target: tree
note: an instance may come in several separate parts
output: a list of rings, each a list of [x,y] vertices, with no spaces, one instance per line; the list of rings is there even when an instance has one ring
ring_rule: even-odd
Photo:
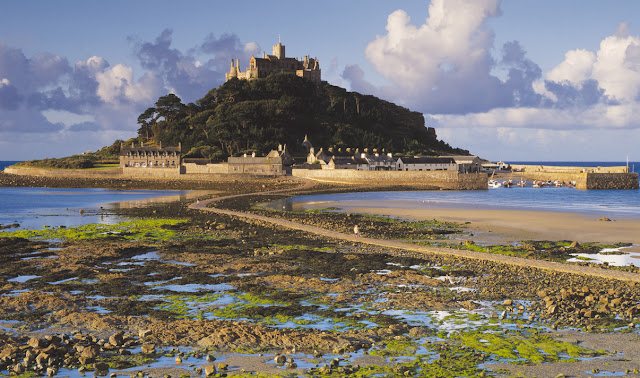
[[[186,111],[186,106],[182,103],[180,98],[174,94],[169,94],[159,98],[155,105],[156,105],[156,111],[158,115],[157,119],[163,116],[165,123],[170,123],[176,120],[180,114]]]
[[[141,125],[138,131],[138,135],[140,138],[145,137],[145,141],[149,141],[150,135],[150,129],[156,122],[155,113],[156,115],[156,108],[150,107],[141,114],[137,119],[137,123]]]

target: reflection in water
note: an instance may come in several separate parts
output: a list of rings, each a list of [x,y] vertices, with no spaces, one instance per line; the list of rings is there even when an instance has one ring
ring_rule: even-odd
[[[153,204],[166,203],[177,201],[195,201],[199,198],[203,198],[215,194],[219,193],[219,191],[212,191],[201,190],[197,191],[191,191],[175,195],[162,196],[130,201],[121,201],[116,203],[108,204],[109,208],[116,209],[128,209],[148,206]]]

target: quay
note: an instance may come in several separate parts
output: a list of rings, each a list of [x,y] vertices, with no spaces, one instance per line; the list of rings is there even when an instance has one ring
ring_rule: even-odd
[[[546,181],[550,181],[558,180],[566,182],[574,181],[577,189],[639,189],[640,184],[638,173],[630,172],[628,167],[624,166],[610,167],[587,167],[555,166],[533,165],[511,165],[511,169],[514,174],[520,173],[525,177],[529,179]]]

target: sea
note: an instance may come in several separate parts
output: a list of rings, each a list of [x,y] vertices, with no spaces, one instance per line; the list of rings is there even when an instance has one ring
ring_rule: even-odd
[[[103,213],[102,209],[116,208],[142,202],[153,198],[185,195],[186,191],[152,190],[113,190],[97,188],[43,188],[21,187],[0,187],[0,226],[13,226],[6,231],[14,231],[24,229],[39,229],[45,226],[64,226],[69,227],[92,223],[103,224],[114,224],[124,219]],[[7,166],[15,164],[15,161],[0,161],[0,170]]]
[[[272,205],[278,208],[293,208],[296,203],[326,201],[347,201],[351,204],[361,201],[365,203],[378,202],[387,206],[402,208],[424,208],[443,207],[469,209],[518,209],[556,211],[594,214],[612,218],[617,217],[640,218],[640,190],[578,190],[571,188],[557,188],[553,187],[537,188],[528,187],[517,188],[504,188],[481,191],[421,191],[353,193],[307,196],[300,196]],[[36,229],[45,226],[73,226],[91,223],[115,223],[119,218],[102,214],[101,208],[117,207],[124,201],[139,201],[157,197],[176,196],[186,194],[180,191],[130,190],[112,190],[96,188],[72,188],[74,189],[0,187],[0,225],[20,225],[8,230],[27,229]],[[626,165],[626,162],[511,162],[509,163],[566,166],[613,166]],[[0,170],[17,162],[11,161],[0,161]],[[631,169],[640,169],[640,162],[628,163]]]
[[[580,213],[612,218],[640,219],[640,190],[581,190],[565,187],[551,187],[535,188],[530,186],[522,188],[517,187],[492,189],[485,191],[414,191],[392,192],[361,192],[338,194],[300,196],[273,203],[268,207],[275,209],[299,209],[303,203],[309,203],[308,208],[317,208],[324,202],[338,202],[353,211],[357,211],[357,207],[369,207],[373,202],[378,207],[388,207],[406,209],[450,208],[463,209],[537,210]],[[513,164],[560,166],[602,167],[611,166],[626,166],[628,162],[583,162],[549,161],[523,162],[507,162]],[[629,162],[629,170],[637,172],[640,168],[640,162]]]

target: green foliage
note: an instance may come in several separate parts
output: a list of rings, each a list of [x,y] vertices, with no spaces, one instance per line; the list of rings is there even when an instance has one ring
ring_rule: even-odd
[[[203,98],[185,106],[174,93],[161,97],[155,104],[139,116],[138,138],[143,141],[167,146],[182,143],[183,151],[189,151],[188,155],[222,160],[226,157],[254,151],[263,155],[280,144],[287,144],[294,153],[307,134],[314,145],[326,147],[383,148],[390,151],[435,154],[467,151],[455,150],[435,138],[435,133],[425,128],[423,115],[374,97],[346,91],[342,88],[325,83],[319,87],[310,81],[290,74],[278,74],[249,81],[233,79],[207,93]]]
[[[37,168],[54,169],[80,169],[93,168],[93,161],[89,159],[85,158],[81,158],[76,156],[61,158],[58,159],[56,158],[37,160],[23,162],[16,164],[19,166],[33,167]]]

